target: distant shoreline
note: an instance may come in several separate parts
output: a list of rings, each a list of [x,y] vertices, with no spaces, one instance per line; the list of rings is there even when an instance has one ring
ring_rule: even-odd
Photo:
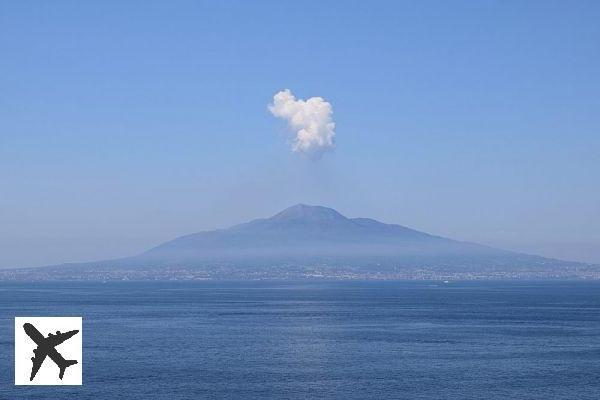
[[[140,269],[132,268],[123,270],[110,268],[104,269],[68,267],[46,267],[0,270],[0,282],[50,282],[54,281],[75,282],[167,282],[172,281],[191,282],[214,281],[302,281],[306,282],[317,281],[428,281],[436,282],[453,281],[541,281],[548,280],[589,281],[600,280],[600,267],[593,265],[545,271],[471,271],[457,272],[417,269],[382,272],[371,272],[354,268],[316,268],[312,267],[274,268],[164,268]]]

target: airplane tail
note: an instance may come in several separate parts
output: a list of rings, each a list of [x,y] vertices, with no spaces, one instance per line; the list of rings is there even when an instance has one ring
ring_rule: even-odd
[[[74,365],[78,363],[78,361],[74,360],[66,360],[64,361],[66,362],[59,366],[60,369],[59,378],[62,380],[65,371],[68,366]]]

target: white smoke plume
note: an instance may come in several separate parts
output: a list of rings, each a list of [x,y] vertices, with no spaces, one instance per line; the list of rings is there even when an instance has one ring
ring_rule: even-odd
[[[319,158],[326,150],[332,150],[335,146],[334,140],[335,134],[335,124],[332,119],[332,105],[320,97],[312,97],[307,100],[296,99],[289,89],[285,89],[275,94],[273,99],[273,103],[268,106],[269,111],[276,117],[287,120],[289,126],[295,135],[292,144],[292,151],[302,153],[314,158]]]

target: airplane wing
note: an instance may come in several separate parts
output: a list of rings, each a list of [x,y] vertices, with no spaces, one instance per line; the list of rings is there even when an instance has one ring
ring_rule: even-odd
[[[58,334],[49,337],[45,339],[47,344],[51,346],[51,347],[55,347],[62,343],[73,336],[79,332],[79,330],[75,330],[67,332]]]
[[[30,379],[30,381],[32,381],[39,370],[41,366],[47,355],[46,353],[40,354],[41,353],[39,350],[35,353],[35,357],[32,357],[32,364],[33,362],[32,369]]]

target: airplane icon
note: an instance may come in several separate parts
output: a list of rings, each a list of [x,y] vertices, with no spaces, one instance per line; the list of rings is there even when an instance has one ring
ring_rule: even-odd
[[[59,377],[62,381],[66,368],[79,362],[75,360],[65,360],[63,356],[55,349],[55,347],[72,337],[80,331],[78,329],[63,333],[57,331],[55,336],[50,332],[46,338],[30,323],[25,323],[23,327],[26,333],[38,346],[34,351],[34,357],[31,357],[32,367],[30,381],[34,379],[47,355],[60,368]]]

